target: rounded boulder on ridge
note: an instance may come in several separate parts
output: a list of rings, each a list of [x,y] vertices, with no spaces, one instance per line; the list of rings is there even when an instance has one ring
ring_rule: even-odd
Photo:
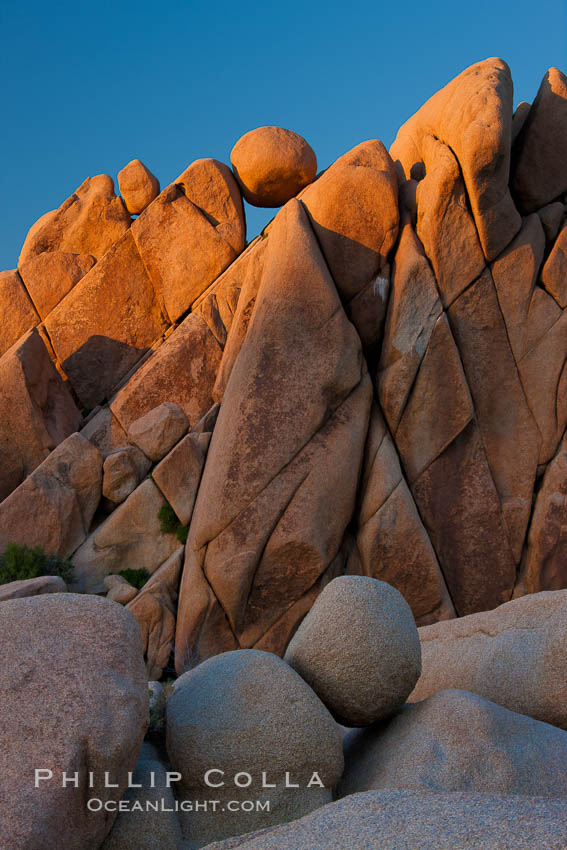
[[[317,168],[317,161],[315,153],[306,140],[294,132],[280,127],[260,127],[245,134],[234,146],[231,153],[231,162],[235,176],[242,190],[244,198],[253,206],[262,207],[277,207],[284,204],[315,179]]]
[[[341,576],[331,581],[319,596],[288,646],[285,659],[314,690],[339,722],[347,726],[358,727],[368,726],[392,715],[405,703],[421,672],[421,653],[418,635],[411,609],[401,594],[393,587],[379,580],[363,576]]]

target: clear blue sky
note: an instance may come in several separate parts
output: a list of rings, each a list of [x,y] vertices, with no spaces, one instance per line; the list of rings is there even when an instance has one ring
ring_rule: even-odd
[[[165,187],[195,158],[210,156],[229,162],[230,148],[244,132],[261,125],[281,125],[303,134],[315,149],[321,169],[359,142],[380,137],[388,147],[401,124],[435,91],[473,62],[498,54],[510,64],[515,82],[515,100],[533,100],[542,76],[551,64],[566,70],[566,0],[479,0],[467,4],[432,0],[381,3],[376,0],[248,2],[218,2],[63,0],[54,3],[1,0],[0,22],[3,129],[0,138],[2,217],[0,233],[0,270],[14,267],[27,230],[41,214],[60,205],[87,176],[116,172],[136,156],[146,163]],[[254,236],[273,213],[248,209],[248,235]]]

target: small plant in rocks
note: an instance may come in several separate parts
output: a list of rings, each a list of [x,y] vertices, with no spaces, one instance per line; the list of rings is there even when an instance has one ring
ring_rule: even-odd
[[[31,547],[13,542],[9,542],[0,558],[0,585],[14,581],[30,579],[48,575],[59,576],[68,584],[73,584],[76,580],[72,563],[68,560],[62,559],[55,555],[46,554],[40,546]]]

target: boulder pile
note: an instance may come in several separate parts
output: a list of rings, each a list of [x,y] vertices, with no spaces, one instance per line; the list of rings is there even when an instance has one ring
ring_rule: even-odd
[[[204,767],[255,774],[251,786],[218,787],[218,799],[271,801],[271,812],[214,815],[200,809],[148,822],[143,838],[125,810],[106,840],[109,848],[193,847],[297,818],[297,824],[245,840],[242,846],[334,846],[319,836],[334,825],[351,847],[359,812],[366,806],[382,847],[394,846],[383,812],[396,819],[408,805],[434,841],[434,812],[450,821],[453,810],[500,847],[504,825],[522,819],[533,846],[563,847],[567,828],[550,797],[566,794],[567,611],[567,77],[550,68],[533,103],[514,106],[512,78],[507,64],[496,57],[474,64],[436,93],[402,126],[389,152],[378,139],[364,141],[317,175],[317,156],[304,138],[285,128],[260,127],[234,144],[229,165],[200,158],[164,189],[148,168],[135,158],[118,173],[118,195],[110,175],[90,176],[68,199],[31,226],[15,269],[0,273],[0,587],[8,671],[1,683],[8,712],[24,724],[8,729],[7,763],[18,774],[15,740],[43,725],[63,770],[85,771],[101,730],[108,729],[108,745],[91,759],[132,773],[143,737],[146,678],[163,684],[159,724],[155,718],[135,776],[154,775],[164,799],[206,802],[214,789],[202,781]],[[29,829],[56,848],[63,816],[74,824],[75,847],[101,847],[115,815],[85,818],[75,797],[64,804],[46,792],[19,824],[6,816],[7,850],[28,846]],[[280,210],[257,238],[247,241],[243,201]],[[35,687],[51,694],[45,709],[71,726],[71,735],[33,713]],[[127,788],[127,800],[149,803],[161,796],[141,785]],[[94,729],[78,702],[83,686],[97,713]],[[64,708],[64,674],[52,654],[72,677],[70,709]],[[271,768],[278,775],[255,795],[254,781]],[[122,708],[131,701],[132,728],[122,731]],[[356,728],[345,737],[344,772],[338,723]],[[448,845],[458,847],[460,827],[447,827]],[[168,771],[180,773],[179,788],[169,788]],[[109,797],[119,799],[127,784],[122,779]],[[546,798],[537,820],[534,797]]]

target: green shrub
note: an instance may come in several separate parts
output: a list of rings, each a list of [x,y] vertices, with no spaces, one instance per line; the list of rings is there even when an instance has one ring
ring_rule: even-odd
[[[176,534],[179,523],[179,521],[172,507],[168,504],[164,504],[160,509],[158,513],[158,517],[160,524],[160,529],[163,534]]]
[[[170,504],[164,504],[160,509],[158,513],[158,520],[159,518],[161,532],[165,534],[175,534],[178,540],[185,545],[188,534],[188,527],[183,525],[178,518]]]
[[[176,537],[180,543],[185,544],[187,540],[189,530],[188,527],[183,525],[180,522],[176,531]]]
[[[119,572],[118,575],[122,576],[129,584],[138,589],[141,589],[150,577],[149,573],[145,568],[135,569],[128,568]]]
[[[76,580],[72,563],[68,560],[64,560],[55,555],[47,555],[40,546],[30,547],[11,542],[6,547],[0,559],[0,585],[14,581],[30,579],[48,575],[58,575],[68,584],[73,584]]]

